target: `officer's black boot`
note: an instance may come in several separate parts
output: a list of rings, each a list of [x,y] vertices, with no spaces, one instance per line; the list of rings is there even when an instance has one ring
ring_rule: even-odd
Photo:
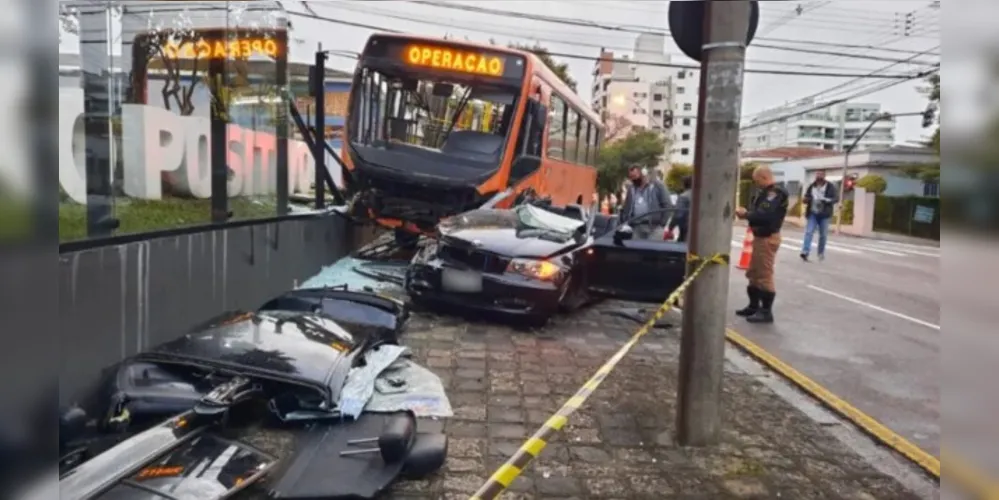
[[[736,313],[738,316],[747,317],[751,316],[757,312],[760,306],[760,296],[761,290],[751,285],[747,287],[747,294],[749,298],[749,305],[742,309],[737,310]]]
[[[761,304],[761,307],[752,315],[746,318],[748,322],[755,323],[772,323],[774,320],[772,313],[772,307],[775,297],[775,292],[771,292],[760,290],[759,292]]]

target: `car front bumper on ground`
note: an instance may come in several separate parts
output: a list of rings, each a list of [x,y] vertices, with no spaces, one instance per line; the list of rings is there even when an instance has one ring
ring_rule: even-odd
[[[502,273],[474,272],[481,277],[481,289],[473,292],[457,292],[446,290],[443,276],[447,268],[460,269],[436,257],[422,259],[417,257],[406,271],[405,287],[410,296],[418,300],[456,307],[460,309],[486,311],[522,317],[547,318],[558,311],[560,294],[559,283],[536,280],[514,274]]]

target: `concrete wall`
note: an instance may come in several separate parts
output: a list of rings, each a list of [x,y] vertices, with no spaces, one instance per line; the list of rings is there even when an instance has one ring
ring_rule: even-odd
[[[64,405],[78,400],[95,386],[101,370],[144,349],[177,337],[196,324],[227,310],[256,308],[273,296],[289,289],[351,251],[366,238],[345,219],[337,215],[326,214],[239,227],[213,230],[60,254],[59,320],[62,331],[60,378],[60,403]]]

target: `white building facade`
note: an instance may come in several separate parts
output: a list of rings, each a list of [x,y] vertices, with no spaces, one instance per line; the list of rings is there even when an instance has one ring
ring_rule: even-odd
[[[826,108],[804,112],[818,104],[810,99],[793,104],[770,109],[754,115],[750,121],[742,126],[740,137],[742,150],[747,151],[785,147],[802,147],[841,152],[851,145],[876,117],[884,113],[879,103],[841,103]],[[894,119],[883,119],[876,122],[856,146],[856,151],[887,148],[894,144],[894,132],[896,124]],[[778,118],[798,113],[804,114],[783,119]]]
[[[687,68],[668,67],[672,58],[665,52],[666,36],[643,34],[636,39],[634,59],[627,56],[615,58],[613,52],[603,51],[594,68],[592,88],[592,108],[603,117],[612,140],[622,137],[633,127],[640,127],[659,132],[668,140],[668,150],[664,152],[660,167],[664,170],[674,163],[694,164],[698,87],[698,72]],[[637,64],[633,61],[653,64]]]

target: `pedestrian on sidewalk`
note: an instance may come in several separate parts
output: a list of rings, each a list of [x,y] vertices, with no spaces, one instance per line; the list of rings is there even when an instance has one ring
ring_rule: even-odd
[[[633,228],[635,239],[650,240],[662,240],[664,235],[672,207],[672,203],[668,189],[663,182],[651,176],[648,170],[636,165],[629,168],[628,173],[628,178],[631,182],[627,187],[619,221],[627,223]]]
[[[687,238],[688,229],[690,217],[690,210],[692,206],[692,176],[685,176],[682,180],[683,191],[677,197],[674,213],[669,229],[678,233],[677,241],[685,242]]]
[[[738,316],[746,317],[747,321],[754,323],[773,323],[772,308],[776,293],[774,276],[776,253],[781,243],[780,231],[788,209],[789,194],[784,188],[775,183],[772,171],[766,165],[755,168],[752,176],[754,183],[761,189],[753,199],[749,208],[739,207],[736,211],[736,216],[747,221],[753,235],[751,259],[746,274],[748,280],[747,293],[749,300],[748,306],[735,312]]]
[[[829,227],[835,204],[838,197],[838,191],[834,185],[826,181],[824,171],[819,170],[816,174],[816,179],[804,192],[804,200],[807,220],[803,244],[800,256],[803,261],[808,261],[813,235],[817,229],[819,235],[817,249],[818,260],[824,260]]]

